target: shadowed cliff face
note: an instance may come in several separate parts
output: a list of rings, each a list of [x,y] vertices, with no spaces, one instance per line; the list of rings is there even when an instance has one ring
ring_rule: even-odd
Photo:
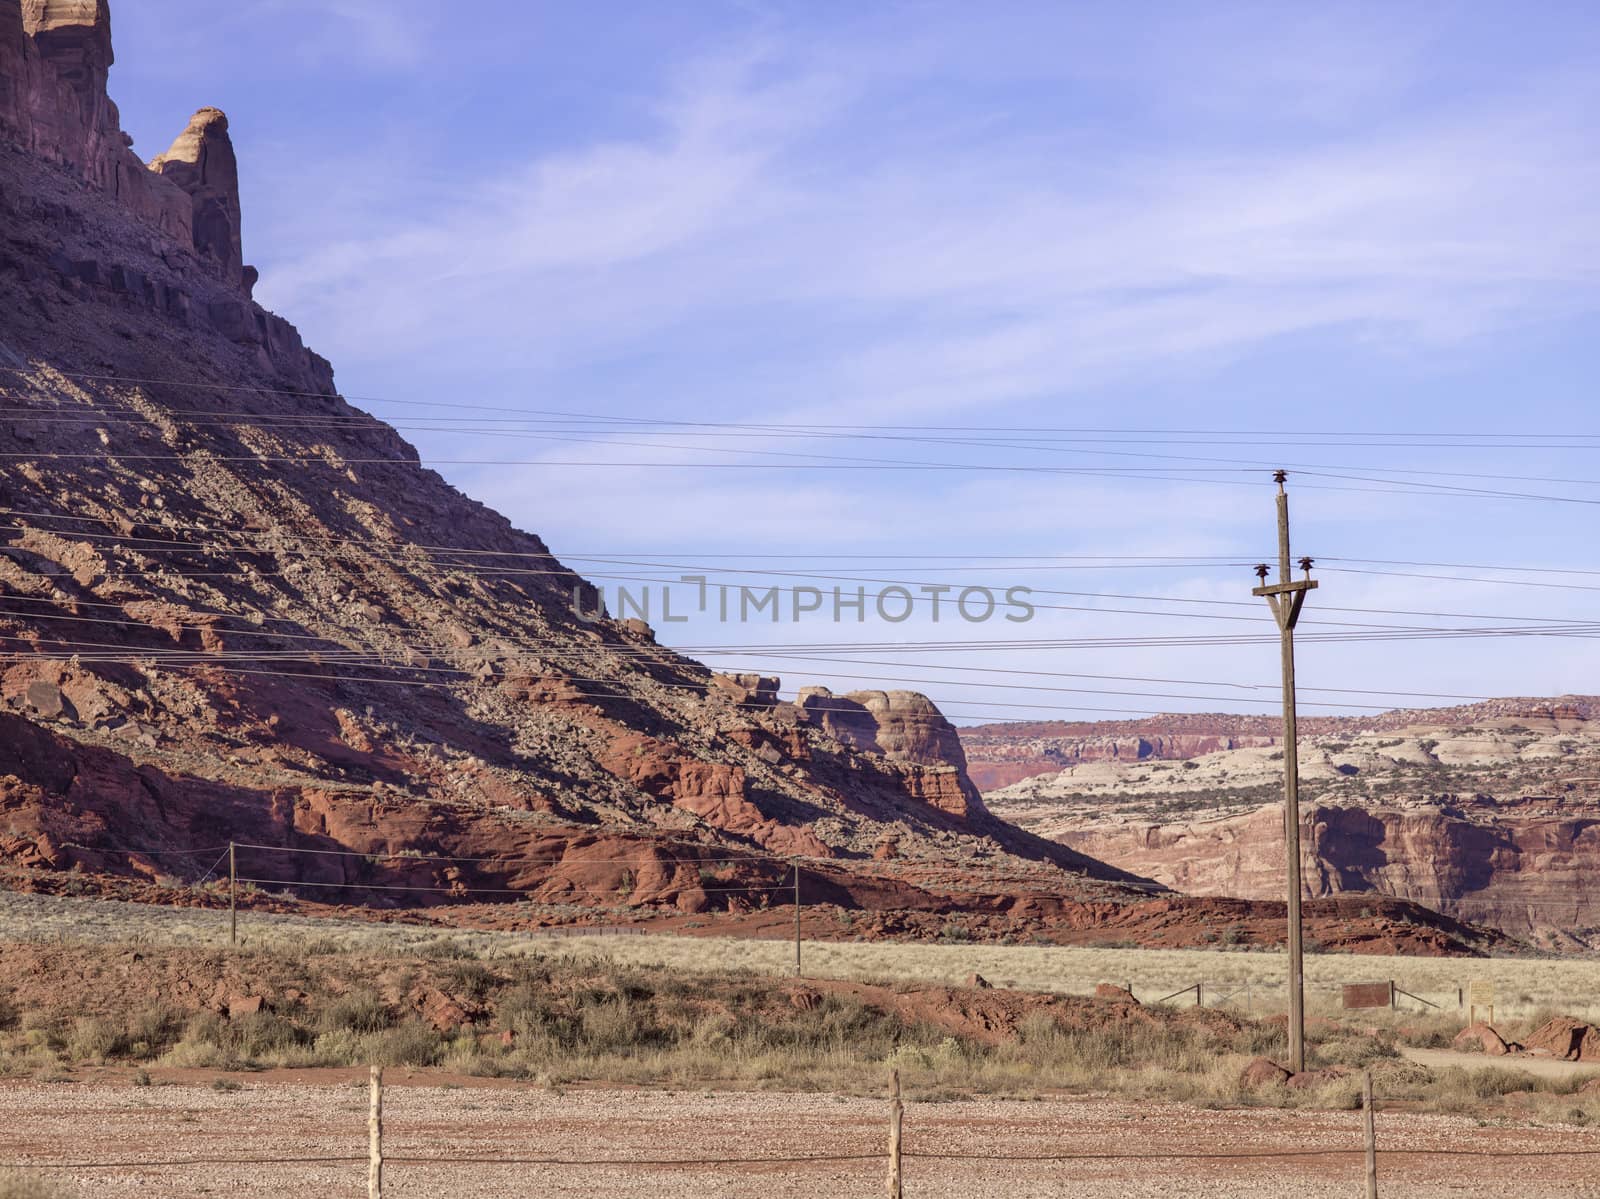
[[[0,872],[15,886],[82,869],[88,876],[188,877],[189,859],[159,855],[237,838],[370,853],[540,859],[510,872],[433,861],[268,859],[271,877],[347,886],[351,902],[396,902],[385,886],[419,889],[407,902],[448,902],[482,885],[548,902],[725,910],[745,901],[723,892],[772,875],[770,860],[728,865],[721,890],[694,863],[715,847],[826,862],[838,895],[914,893],[925,909],[999,902],[962,872],[972,860],[1060,907],[1084,898],[1113,906],[1142,897],[1114,870],[989,817],[964,773],[959,741],[932,703],[906,692],[850,697],[873,728],[859,736],[803,705],[779,702],[777,680],[720,677],[660,646],[639,622],[580,619],[571,596],[585,586],[540,541],[448,486],[394,430],[336,396],[331,366],[304,346],[292,325],[250,301],[234,150],[223,113],[204,107],[149,168],[131,152],[108,94],[110,11],[104,1],[0,0],[0,388],[8,394],[0,441],[0,709],[17,753],[0,753]],[[926,869],[963,882],[957,899],[905,880]],[[888,837],[900,846],[893,871],[870,858]]]

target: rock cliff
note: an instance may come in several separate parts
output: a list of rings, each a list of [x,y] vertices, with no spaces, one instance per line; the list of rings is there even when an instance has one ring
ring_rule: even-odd
[[[1595,880],[1600,858],[1600,804],[1572,810],[1536,801],[1502,804],[1481,800],[1464,806],[1422,805],[1408,809],[1314,805],[1301,810],[1307,897],[1380,896],[1410,899],[1454,917],[1560,948],[1600,949],[1600,889]],[[1061,830],[1062,842],[1191,894],[1270,899],[1281,895],[1283,874],[1282,808],[1274,803],[1243,815],[1155,824],[1121,820]]]
[[[246,268],[243,259],[238,170],[225,113],[211,106],[198,111],[166,153],[150,161],[150,169],[179,186],[192,198],[191,224],[193,248],[202,261],[210,264],[225,281],[249,294],[256,279],[254,268]]]
[[[133,151],[107,87],[113,61],[110,0],[0,0],[0,126],[13,142],[32,155],[58,165],[87,184],[115,197],[121,210],[158,229],[198,257],[225,284],[248,295],[253,279],[243,265],[237,171],[225,115],[213,108],[201,109],[166,154],[147,167]]]
[[[838,697],[825,687],[808,687],[801,690],[798,703],[802,712],[840,742],[916,768],[909,776],[915,791],[928,802],[964,820],[986,814],[979,792],[967,775],[967,761],[957,731],[927,697],[911,691],[857,691]]]
[[[1304,875],[1309,896],[1378,895],[1412,899],[1451,915],[1558,946],[1600,946],[1600,791],[1600,704],[1589,696],[1549,700],[1504,700],[1430,712],[1411,710],[1360,718],[1322,718],[1301,746]],[[1173,762],[1150,759],[1081,763],[1054,775],[1034,777],[988,794],[997,812],[1073,847],[1191,894],[1268,898],[1280,894],[1283,875],[1279,751],[1237,747]]]

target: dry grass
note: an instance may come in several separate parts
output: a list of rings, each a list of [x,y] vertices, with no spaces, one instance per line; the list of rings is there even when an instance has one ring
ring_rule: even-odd
[[[1211,950],[1167,950],[899,943],[807,943],[803,946],[806,974],[829,978],[919,980],[957,983],[975,971],[996,985],[1072,994],[1091,994],[1098,983],[1132,984],[1137,997],[1148,1003],[1200,982],[1204,1003],[1257,1014],[1284,1010],[1288,962],[1282,953]],[[1411,1026],[1441,1017],[1457,1032],[1465,1020],[1457,1006],[1457,989],[1472,979],[1493,980],[1498,994],[1497,1021],[1524,1019],[1555,1009],[1582,1018],[1600,1018],[1600,960],[1460,959],[1309,954],[1305,961],[1310,1014],[1340,1017],[1343,983],[1394,979],[1400,988],[1440,1005],[1435,1009],[1402,996],[1397,1011],[1377,1010],[1359,1014],[1365,1023],[1386,1027]],[[556,941],[554,951],[582,954],[604,951],[618,960],[680,968],[710,964],[779,975],[792,971],[792,944],[721,938],[629,937]],[[1195,1002],[1191,992],[1171,1001],[1181,1005]]]
[[[1238,1065],[1276,1035],[1259,1025],[1162,1017],[1134,1020],[1119,1034],[1082,1023],[1086,1005],[1059,1005],[1025,1018],[1013,1037],[996,1043],[978,1035],[954,1036],[937,1024],[898,1012],[887,993],[824,992],[810,1006],[797,1006],[759,975],[662,970],[597,959],[511,955],[485,962],[426,959],[342,959],[329,971],[306,969],[301,959],[256,951],[251,964],[257,979],[302,981],[311,990],[292,1004],[231,1019],[208,1010],[185,1013],[159,1004],[131,1013],[81,1014],[85,997],[62,997],[60,1006],[17,1012],[0,1031],[0,1073],[53,1079],[85,1064],[241,1070],[382,1064],[536,1080],[550,1086],[579,1081],[672,1086],[718,1084],[843,1092],[878,1086],[886,1062],[900,1066],[910,1086],[927,1096],[1036,1095],[1045,1091],[1117,1090],[1236,1101]],[[443,1034],[419,1019],[402,1003],[379,996],[402,977],[448,984],[456,996],[470,994],[488,1013],[477,1026]]]
[[[1219,1106],[1351,1107],[1358,1099],[1355,1073],[1307,1090],[1244,1091],[1237,1080],[1248,1058],[1281,1051],[1282,1029],[1254,1020],[1192,1019],[1176,1011],[1148,1019],[1075,1023],[1068,1004],[1022,1016],[1013,1034],[999,1040],[959,1035],[854,992],[825,992],[815,1007],[795,1007],[758,972],[696,970],[578,955],[566,947],[558,954],[509,953],[484,959],[326,955],[316,958],[257,950],[244,955],[260,980],[307,982],[306,997],[282,1008],[229,1019],[210,1011],[184,1012],[157,1003],[132,1012],[86,1008],[82,996],[62,994],[59,1007],[11,1007],[0,1027],[0,1074],[59,1080],[87,1063],[126,1068],[135,1086],[152,1083],[147,1067],[247,1070],[380,1064],[530,1080],[550,1087],[582,1081],[673,1087],[713,1085],[849,1093],[876,1089],[885,1065],[897,1065],[912,1093],[924,1099],[1100,1093]],[[1588,1124],[1600,1121],[1600,1096],[1574,1095],[1583,1078],[1537,1079],[1511,1068],[1430,1070],[1400,1058],[1394,1033],[1347,1026],[1317,1036],[1313,1064],[1373,1071],[1383,1100],[1425,1110]],[[456,995],[471,995],[488,1013],[476,1027],[439,1033],[394,998],[395,978],[446,981]],[[1426,1040],[1436,1030],[1423,1027],[1409,1032]]]
[[[1088,995],[1099,982],[1130,983],[1146,1003],[1200,981],[1207,1005],[1221,1002],[1232,1011],[1246,1012],[1246,983],[1253,1013],[1281,1011],[1285,1005],[1286,959],[1280,952],[1229,950],[1174,950],[871,942],[805,942],[806,973],[814,977],[958,983],[974,971],[1000,986]],[[791,943],[714,937],[641,936],[560,938],[511,932],[460,932],[422,926],[248,914],[240,918],[246,947],[296,951],[308,946],[349,951],[479,956],[534,953],[589,957],[601,952],[621,962],[681,969],[732,969],[779,975],[792,971]],[[1438,1010],[1402,997],[1399,1012],[1372,1011],[1361,1016],[1367,1023],[1393,1027],[1423,1023],[1435,1013],[1456,1017],[1458,989],[1474,978],[1492,981],[1497,990],[1496,1020],[1510,1022],[1553,1010],[1600,1022],[1600,960],[1515,958],[1476,959],[1396,957],[1312,953],[1306,959],[1309,1013],[1331,1016],[1340,1013],[1340,988],[1345,982],[1394,979],[1401,988],[1439,1005]],[[226,944],[227,913],[194,909],[170,909],[89,899],[60,899],[0,892],[0,921],[17,937],[51,941],[192,946]]]

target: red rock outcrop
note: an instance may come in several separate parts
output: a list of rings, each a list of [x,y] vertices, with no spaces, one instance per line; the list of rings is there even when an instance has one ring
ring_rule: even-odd
[[[107,76],[113,61],[109,0],[0,0],[0,126],[34,155],[65,167],[85,182],[112,195],[133,214],[181,242],[192,244],[190,204],[180,190],[150,172],[130,148],[130,140],[120,127],[120,114],[107,93]]]
[[[1239,1084],[1242,1089],[1253,1090],[1287,1085],[1293,1076],[1291,1071],[1264,1057],[1256,1057],[1251,1060],[1240,1074]]]
[[[802,714],[841,742],[911,767],[906,773],[908,788],[923,801],[963,820],[986,812],[976,788],[967,776],[965,755],[957,732],[932,701],[919,693],[906,691],[859,691],[837,696],[826,687],[808,687],[801,690],[798,701]]]
[[[225,113],[209,106],[198,111],[166,152],[151,161],[150,169],[179,186],[192,198],[192,240],[196,252],[202,260],[211,264],[225,281],[249,294],[255,282],[255,268],[246,268],[243,261],[238,170]]]
[[[196,253],[231,290],[248,292],[254,276],[242,267],[237,174],[225,118],[215,109],[203,109],[152,170],[135,154],[107,88],[113,54],[110,0],[0,0],[0,129],[32,155],[65,168],[86,183],[116,198],[120,207]]]
[[[1592,883],[1600,860],[1600,726],[1593,718],[1600,705],[1590,696],[1485,701],[1457,708],[1397,711],[1356,718],[1322,718],[1299,746],[1306,889],[1310,896],[1368,894],[1404,897],[1462,918],[1561,946],[1600,945],[1600,889]],[[1282,878],[1281,754],[1245,747],[1216,751],[1178,764],[1154,760],[1082,764],[990,793],[985,799],[1000,815],[1093,855],[1191,894],[1276,896]]]
[[[1220,750],[1248,746],[1263,747],[1277,744],[1278,723],[1267,718],[1182,714],[1142,720],[1097,722],[1013,722],[965,727],[959,731],[973,782],[985,793],[1012,785],[1020,780],[1054,773],[1080,763],[1184,760]]]

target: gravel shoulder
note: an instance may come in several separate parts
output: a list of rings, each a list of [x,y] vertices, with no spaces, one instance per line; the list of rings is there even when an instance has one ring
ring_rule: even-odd
[[[536,1177],[538,1193],[608,1199],[654,1199],[674,1193],[776,1199],[877,1192],[885,1172],[886,1104],[882,1100],[779,1092],[643,1091],[577,1088],[561,1092],[521,1084],[443,1085],[439,1075],[397,1073],[386,1095],[386,1150],[390,1155],[446,1158],[438,1164],[391,1163],[386,1190],[393,1195],[496,1199]],[[1100,1199],[1188,1196],[1345,1196],[1359,1192],[1362,1167],[1359,1113],[1263,1109],[1219,1111],[1097,1097],[1035,1101],[909,1102],[906,1114],[906,1187],[919,1199],[995,1199],[1068,1193]],[[80,1196],[162,1195],[175,1199],[221,1194],[257,1198],[303,1192],[357,1194],[365,1175],[366,1091],[359,1076],[299,1071],[294,1079],[233,1076],[242,1088],[220,1091],[196,1075],[138,1087],[108,1073],[90,1081],[0,1083],[0,1161],[15,1165],[212,1158],[218,1162],[183,1166],[50,1169],[48,1173]],[[1378,1121],[1382,1180],[1413,1199],[1522,1194],[1535,1162],[1542,1196],[1600,1196],[1594,1169],[1600,1134],[1579,1129],[1482,1125],[1470,1118],[1382,1112]],[[660,1159],[789,1158],[862,1154],[863,1160],[669,1166]],[[632,1159],[625,1164],[557,1165],[471,1164],[462,1158]],[[315,1163],[242,1164],[240,1158],[341,1158]],[[1311,1150],[1340,1152],[1302,1158],[1270,1155]],[[1125,1156],[1028,1161],[1068,1154]],[[975,1161],[918,1155],[975,1154]]]

